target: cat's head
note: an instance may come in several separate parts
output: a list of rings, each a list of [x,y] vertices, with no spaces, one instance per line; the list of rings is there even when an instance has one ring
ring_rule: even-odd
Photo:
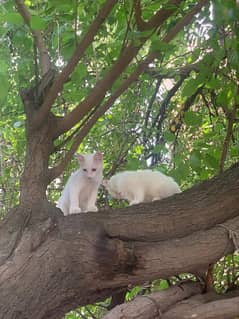
[[[115,184],[113,179],[112,178],[108,180],[104,179],[102,182],[102,184],[106,189],[111,196],[116,199],[123,199],[122,193],[118,191],[118,190]]]
[[[93,154],[77,154],[77,158],[80,166],[80,170],[81,170],[83,175],[89,179],[94,179],[100,176],[101,176],[103,167],[103,155],[101,152],[97,152]]]

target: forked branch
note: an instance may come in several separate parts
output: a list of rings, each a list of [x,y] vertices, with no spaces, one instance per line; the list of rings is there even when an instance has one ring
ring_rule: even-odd
[[[118,60],[116,61],[103,79],[98,81],[95,86],[87,97],[70,113],[59,123],[56,133],[56,137],[64,133],[74,126],[78,122],[96,105],[102,102],[104,98],[107,91],[111,88],[114,83],[120,76],[128,66],[135,57],[140,49],[150,36],[148,34],[148,37],[144,36],[140,37],[137,46],[133,43],[129,44],[123,51]],[[155,30],[161,25],[175,12],[176,8],[165,9],[161,9],[148,21]],[[175,1],[170,2],[176,2],[179,4],[181,0]]]
[[[39,111],[36,115],[35,119],[35,123],[33,125],[39,126],[47,115],[59,93],[62,89],[65,83],[69,77],[84,54],[86,50],[93,41],[95,36],[97,33],[100,27],[110,13],[114,6],[117,2],[117,0],[107,0],[104,5],[99,12],[97,16],[90,26],[88,31],[81,40],[71,58],[60,74],[56,78],[43,103]]]
[[[102,116],[113,104],[118,97],[124,92],[125,92],[132,83],[137,80],[139,76],[143,73],[150,63],[157,57],[158,53],[152,51],[143,61],[139,63],[137,68],[130,74],[128,78],[123,81],[120,86],[101,107],[97,108],[90,119],[86,123],[81,130],[75,137],[72,146],[60,163],[56,166],[50,170],[50,179],[52,180],[61,174],[67,165],[74,153],[77,149],[79,145],[95,123],[97,122],[98,118]],[[83,118],[83,111],[77,107],[72,113],[70,113],[67,121],[64,119],[58,120],[63,122],[59,125],[61,129],[66,131],[71,127],[70,123],[75,120],[77,123],[77,120],[73,119],[73,115],[82,112],[81,115]],[[195,14],[195,7],[179,22],[181,27],[185,26],[191,22]],[[177,24],[170,33],[170,37],[165,36],[164,41],[168,42],[174,38],[181,29],[177,28]],[[207,1],[203,0],[196,5],[198,12],[201,8]],[[57,131],[57,135],[61,134]],[[83,103],[79,105],[84,105]],[[188,18],[190,15],[190,19]],[[181,22],[184,21],[184,23]]]

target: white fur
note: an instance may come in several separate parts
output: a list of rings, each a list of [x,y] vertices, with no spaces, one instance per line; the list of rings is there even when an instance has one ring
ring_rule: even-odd
[[[97,196],[98,189],[102,181],[102,173],[103,163],[102,159],[103,157],[101,153],[98,152],[94,154],[78,155],[78,159],[80,166],[78,170],[71,174],[67,182],[60,198],[56,206],[61,209],[64,215],[68,215],[73,214],[90,211],[99,211],[95,205]]]
[[[181,191],[178,185],[172,177],[167,176],[162,173],[158,171],[144,170],[140,170],[136,171],[127,171],[121,172],[111,177],[108,181],[104,181],[103,184],[111,195],[113,197],[119,199],[124,199],[128,200],[130,205],[162,199],[170,196],[176,193],[180,193]]]

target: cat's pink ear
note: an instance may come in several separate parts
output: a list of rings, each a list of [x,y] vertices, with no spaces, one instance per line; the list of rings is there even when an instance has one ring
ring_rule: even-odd
[[[94,155],[94,160],[100,162],[103,160],[103,154],[100,152],[96,152]]]
[[[84,155],[80,154],[76,154],[76,157],[79,163],[85,162],[83,161],[85,160]]]

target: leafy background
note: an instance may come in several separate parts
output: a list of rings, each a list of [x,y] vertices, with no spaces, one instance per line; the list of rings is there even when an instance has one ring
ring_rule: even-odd
[[[217,0],[199,14],[191,25],[183,30],[172,43],[166,44],[153,36],[140,51],[138,58],[142,57],[150,50],[158,51],[159,57],[133,85],[117,99],[115,103],[98,121],[79,147],[78,152],[92,152],[100,149],[104,154],[104,175],[108,177],[121,170],[132,170],[149,167],[173,176],[183,190],[190,187],[219,173],[237,161],[239,157],[239,104],[238,83],[239,61],[239,8],[236,1],[223,1]],[[19,191],[19,180],[24,166],[25,146],[25,117],[19,93],[20,88],[35,84],[38,74],[33,62],[34,48],[32,38],[20,15],[16,11],[12,1],[2,1],[0,9],[0,143],[0,218],[3,218],[7,211],[18,203]],[[54,113],[60,116],[64,116],[77,105],[104,74],[108,66],[118,57],[124,43],[128,41],[137,41],[139,34],[135,31],[132,13],[132,2],[125,0],[120,2],[104,25],[99,31],[95,40],[65,86],[54,107]],[[86,1],[68,0],[32,1],[25,1],[31,12],[31,27],[35,30],[44,30],[47,45],[56,68],[60,70],[72,54],[75,47],[104,1]],[[215,287],[219,293],[224,292],[238,285],[239,267],[238,254],[223,259],[214,267]],[[66,315],[65,318],[100,318],[110,303],[110,298],[98,304],[80,308]],[[126,297],[127,301],[140,293],[164,289],[189,275],[185,274],[178,277],[155,281],[146,287],[130,287]],[[77,161],[73,159],[63,174],[48,187],[49,200],[56,201],[70,173],[77,168]],[[60,150],[52,156],[51,162],[55,163],[66,153],[71,144],[71,130],[57,141]],[[102,209],[127,205],[108,198],[105,190],[101,188],[97,205]],[[156,1],[142,0],[144,19],[148,19],[165,1]],[[137,66],[137,58],[121,76],[121,79]],[[161,28],[163,33],[176,23],[173,19]],[[182,10],[193,5],[195,1],[183,1]],[[112,89],[119,87],[117,82]]]

